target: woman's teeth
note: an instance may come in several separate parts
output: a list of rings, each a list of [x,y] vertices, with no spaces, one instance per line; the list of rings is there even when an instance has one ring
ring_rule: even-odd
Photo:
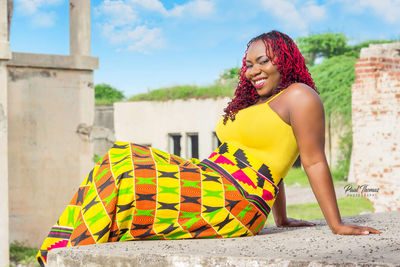
[[[266,81],[266,79],[260,79],[262,80],[258,80],[253,83],[256,85],[260,85]]]

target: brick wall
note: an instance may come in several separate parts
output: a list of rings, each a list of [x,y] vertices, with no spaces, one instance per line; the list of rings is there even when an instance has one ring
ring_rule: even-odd
[[[400,43],[372,45],[361,50],[360,57],[355,65],[356,80],[352,87],[352,116],[353,138],[353,148],[351,174],[358,185],[366,185],[370,189],[379,188],[379,192],[364,192],[366,197],[372,201],[376,212],[400,210]]]

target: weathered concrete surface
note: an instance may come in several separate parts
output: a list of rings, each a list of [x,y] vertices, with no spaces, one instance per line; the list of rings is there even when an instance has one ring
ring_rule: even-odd
[[[91,37],[90,10],[90,0],[70,0],[69,11],[70,35],[70,55],[81,55],[90,56]]]
[[[112,146],[116,140],[114,130],[114,110],[113,106],[95,106],[94,121],[93,127],[90,133],[90,139],[93,144],[94,154],[99,156],[103,156]]]
[[[355,81],[352,87],[352,119],[353,143],[350,178],[360,185],[366,185],[371,189],[380,190],[375,194],[365,194],[373,204],[375,211],[379,212],[400,210],[400,126],[400,42],[386,44],[372,44],[367,48],[363,48],[355,66]]]
[[[7,119],[8,115],[7,109],[7,71],[6,62],[11,58],[10,47],[8,40],[7,2],[6,0],[0,0],[0,212],[1,216],[0,223],[0,266],[9,266],[9,243],[8,222],[9,224],[8,215],[8,151],[7,153],[8,145],[8,129],[7,125],[8,123]]]
[[[50,228],[57,220],[65,208],[65,204],[71,200],[78,186],[93,166],[93,151],[88,135],[78,130],[81,124],[92,125],[94,117],[94,104],[93,71],[70,69],[53,69],[34,67],[27,67],[13,66],[10,61],[7,66],[8,82],[8,149],[9,175],[9,189],[10,241],[17,241],[24,242],[27,246],[38,247],[47,235]]]
[[[316,220],[317,226],[304,228],[284,228],[270,227],[264,228],[258,236],[250,237],[223,239],[142,241],[111,243],[97,245],[58,249],[53,250],[49,253],[48,262],[50,267],[85,266],[89,267],[106,266],[177,266],[181,267],[188,266],[328,266],[400,266],[400,212],[387,212],[348,217],[343,218],[343,222],[371,226],[384,232],[379,235],[353,236],[333,235],[324,220]]]

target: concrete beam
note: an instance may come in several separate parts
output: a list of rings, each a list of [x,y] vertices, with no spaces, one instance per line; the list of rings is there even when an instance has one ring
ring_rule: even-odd
[[[167,267],[172,266],[308,266],[396,266],[400,262],[399,243],[400,212],[388,212],[349,217],[343,217],[344,222],[374,227],[383,231],[381,235],[356,236],[334,235],[326,224],[325,220],[316,220],[317,226],[311,227],[287,228],[265,227],[258,236],[237,238],[217,239],[155,240],[108,243],[95,245],[56,249],[52,250],[48,255],[48,266],[69,267],[89,266],[93,267],[108,266],[146,266],[150,267],[161,266]]]
[[[69,16],[70,30],[70,55],[77,55],[90,56],[91,37],[90,8],[90,0],[70,0]]]
[[[77,55],[73,56],[49,55],[43,54],[17,53],[13,52],[12,55],[12,59],[7,64],[12,66],[27,67],[38,68],[61,69],[89,70],[93,70],[98,68],[98,58],[94,57],[86,56],[81,56]]]

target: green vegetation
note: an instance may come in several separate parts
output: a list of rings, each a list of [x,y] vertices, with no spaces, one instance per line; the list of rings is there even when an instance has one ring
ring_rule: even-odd
[[[238,77],[238,75],[240,68],[238,67],[234,67],[236,68],[232,68],[224,70],[220,76],[220,80],[233,80],[237,81]]]
[[[110,85],[106,84],[98,84],[96,85],[95,86],[95,104],[98,105],[111,105],[115,102],[125,99],[125,97],[123,93]]]
[[[355,77],[354,65],[357,59],[354,57],[341,55],[326,59],[322,63],[310,67],[310,72],[315,82],[321,98],[324,104],[326,119],[328,120],[333,116],[340,116],[343,120],[343,124],[347,125],[351,119],[351,85],[354,83]]]
[[[10,266],[14,266],[19,264],[23,265],[32,266],[40,266],[37,261],[35,257],[38,251],[38,249],[25,247],[22,243],[18,242],[15,242],[10,244],[10,259],[11,263]]]
[[[239,68],[235,66],[235,68],[226,69],[220,74],[219,79],[212,84],[208,86],[180,85],[162,88],[148,91],[150,92],[135,95],[129,98],[128,101],[164,101],[176,99],[188,99],[192,98],[201,99],[209,98],[226,97],[233,97],[236,86],[237,85]]]
[[[206,98],[215,98],[223,96],[233,97],[234,89],[231,84],[224,84],[217,82],[215,84],[208,86],[183,85],[164,88],[149,91],[148,93],[139,94],[129,98],[128,101],[165,101],[173,99]]]
[[[344,55],[348,49],[347,42],[347,37],[342,33],[324,33],[322,34],[316,34],[298,38],[296,41],[296,43],[306,60],[306,65],[313,65],[317,57],[323,56],[327,58],[340,55]]]
[[[310,187],[309,181],[307,175],[304,170],[300,167],[292,167],[289,171],[284,180],[285,185],[291,187]],[[334,170],[332,172],[332,179],[336,187],[337,186],[343,186],[348,183],[343,183],[343,175],[340,171]]]
[[[101,156],[100,156],[96,154],[93,156],[93,160],[95,164],[96,163],[102,159]]]
[[[304,37],[300,37],[296,39],[296,43],[306,60],[306,64],[310,66],[314,65],[316,58],[321,57],[328,59],[337,56],[343,55],[358,58],[361,48],[367,47],[371,44],[390,43],[398,40],[369,40],[353,45],[348,45],[349,39],[342,33],[329,33],[316,34],[312,34]]]
[[[339,145],[340,155],[334,171],[341,176],[343,180],[347,179],[350,164],[350,160],[352,145],[351,120],[351,86],[355,79],[354,65],[357,59],[358,58],[351,56],[342,55],[329,58],[318,64],[311,67],[310,71],[315,82],[321,98],[324,104],[326,120],[328,123],[327,131],[331,132],[332,127],[337,131],[342,130],[342,134],[340,137]]]
[[[338,199],[338,204],[341,216],[349,216],[358,215],[364,212],[373,212],[373,208],[372,203],[368,200],[362,197],[346,197]],[[288,205],[287,208],[287,216],[296,219],[307,220],[324,219],[324,217],[318,204],[319,203],[308,203],[304,204]],[[275,225],[272,215],[267,221],[266,225]]]
[[[348,45],[348,39],[343,33],[325,33],[323,34],[315,34],[298,38],[296,42],[305,58],[311,74],[321,98],[324,104],[326,120],[328,123],[328,127],[327,131],[331,132],[331,128],[341,132],[339,148],[340,154],[338,161],[332,172],[334,176],[339,177],[346,181],[348,175],[352,145],[351,118],[351,86],[355,79],[354,65],[360,53],[361,48],[369,46],[371,44],[392,42],[395,40],[370,40],[354,45]],[[314,64],[316,58],[324,58],[321,64]]]

